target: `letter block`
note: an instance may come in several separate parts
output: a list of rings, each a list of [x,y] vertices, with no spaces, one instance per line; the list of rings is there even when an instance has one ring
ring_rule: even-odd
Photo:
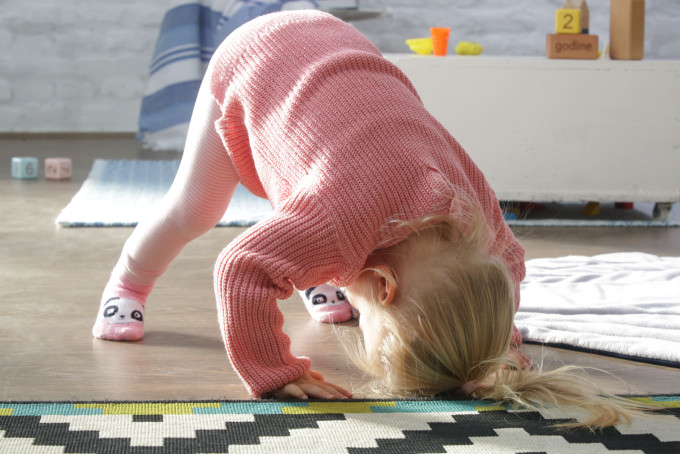
[[[566,34],[548,34],[546,40],[546,57],[554,59],[598,59],[598,36],[589,34],[568,35]]]
[[[38,163],[38,159],[34,157],[12,157],[12,177],[16,179],[37,179],[39,171]]]
[[[45,158],[45,178],[53,180],[70,179],[72,175],[72,163],[71,159],[67,158],[53,157],[55,158]]]
[[[581,11],[578,9],[559,9],[556,11],[555,28],[555,33],[560,34],[581,34]]]

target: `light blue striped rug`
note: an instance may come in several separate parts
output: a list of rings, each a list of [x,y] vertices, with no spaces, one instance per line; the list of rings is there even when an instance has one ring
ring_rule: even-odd
[[[162,198],[171,186],[179,166],[180,160],[104,160],[96,159],[87,179],[72,200],[56,219],[58,225],[66,227],[84,227],[135,226]],[[270,215],[272,211],[269,201],[256,197],[239,184],[227,211],[218,226],[250,226]]]
[[[57,225],[68,227],[126,226],[133,226],[160,201],[171,185],[179,165],[179,160],[101,160],[97,159],[82,187],[69,204],[60,214],[56,221]],[[562,204],[548,203],[544,211],[520,214],[520,219],[507,221],[511,225],[573,227],[584,226],[617,227],[680,227],[680,204],[675,204],[666,222],[652,219],[653,203],[635,203],[636,210],[616,210],[612,204],[602,204],[600,216],[588,217],[579,214],[583,204]],[[253,195],[243,187],[239,186],[224,217],[218,225],[223,226],[250,226],[270,215],[272,211],[270,203]]]

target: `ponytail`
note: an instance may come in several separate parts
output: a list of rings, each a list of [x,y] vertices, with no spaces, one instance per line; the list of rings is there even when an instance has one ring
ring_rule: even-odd
[[[575,366],[565,366],[545,372],[540,365],[525,369],[503,366],[494,376],[469,390],[471,397],[485,399],[509,405],[516,409],[521,407],[535,411],[551,408],[577,409],[588,413],[584,420],[559,424],[558,427],[569,428],[585,427],[596,430],[622,423],[627,424],[631,422],[631,417],[654,409],[637,402],[605,393],[598,393],[596,385],[587,377],[585,368]]]

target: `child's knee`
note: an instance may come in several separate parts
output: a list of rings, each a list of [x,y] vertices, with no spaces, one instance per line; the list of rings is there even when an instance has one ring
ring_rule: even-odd
[[[173,209],[169,215],[172,220],[172,224],[176,235],[188,242],[206,233],[218,224],[223,216],[223,212],[211,212],[202,205],[194,204],[188,204],[178,209]]]

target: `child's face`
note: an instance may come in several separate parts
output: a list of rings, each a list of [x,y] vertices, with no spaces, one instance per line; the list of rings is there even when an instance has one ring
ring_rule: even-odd
[[[364,295],[360,290],[361,286],[355,282],[346,288],[346,292],[349,303],[359,312],[359,326],[363,334],[365,349],[369,359],[374,360],[378,360],[378,348],[382,339],[383,333],[382,324],[380,320],[380,309],[375,307]]]

